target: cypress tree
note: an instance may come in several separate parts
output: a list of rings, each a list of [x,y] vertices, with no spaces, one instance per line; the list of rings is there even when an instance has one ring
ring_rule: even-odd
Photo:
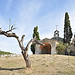
[[[35,28],[34,26],[33,34],[33,38],[36,37],[36,40],[40,40],[38,29],[38,26],[36,26]],[[34,55],[35,53],[35,44],[32,44],[31,46],[31,50],[33,53]]]
[[[70,44],[70,43],[72,36],[72,31],[69,18],[68,12],[65,13],[65,17],[64,28],[64,43],[66,43]]]

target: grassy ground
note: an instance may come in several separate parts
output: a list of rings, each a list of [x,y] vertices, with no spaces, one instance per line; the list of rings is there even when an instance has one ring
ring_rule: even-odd
[[[32,65],[31,69],[29,69],[25,67],[25,63],[22,56],[14,57],[0,57],[0,75],[75,75],[75,56],[69,56],[69,60],[68,61],[68,56],[60,55],[30,55]]]

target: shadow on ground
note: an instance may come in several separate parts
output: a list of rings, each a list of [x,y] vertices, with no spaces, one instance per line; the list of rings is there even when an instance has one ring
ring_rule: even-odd
[[[25,69],[25,67],[19,68],[1,68],[0,66],[0,70],[10,70],[8,71],[18,70]]]

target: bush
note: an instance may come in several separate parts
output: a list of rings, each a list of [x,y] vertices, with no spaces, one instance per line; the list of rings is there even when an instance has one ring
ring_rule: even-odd
[[[59,43],[56,48],[58,54],[65,54],[66,47],[69,45],[67,44],[62,43],[64,42],[59,42]]]

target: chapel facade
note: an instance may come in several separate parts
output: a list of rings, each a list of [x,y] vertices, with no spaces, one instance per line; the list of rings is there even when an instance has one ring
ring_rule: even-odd
[[[48,38],[47,38],[40,40],[39,41],[45,45],[40,45],[36,44],[35,50],[35,54],[57,54],[56,47],[58,43],[58,41],[63,41],[63,38],[59,37],[59,31],[56,29],[54,32],[54,37],[50,39]]]

